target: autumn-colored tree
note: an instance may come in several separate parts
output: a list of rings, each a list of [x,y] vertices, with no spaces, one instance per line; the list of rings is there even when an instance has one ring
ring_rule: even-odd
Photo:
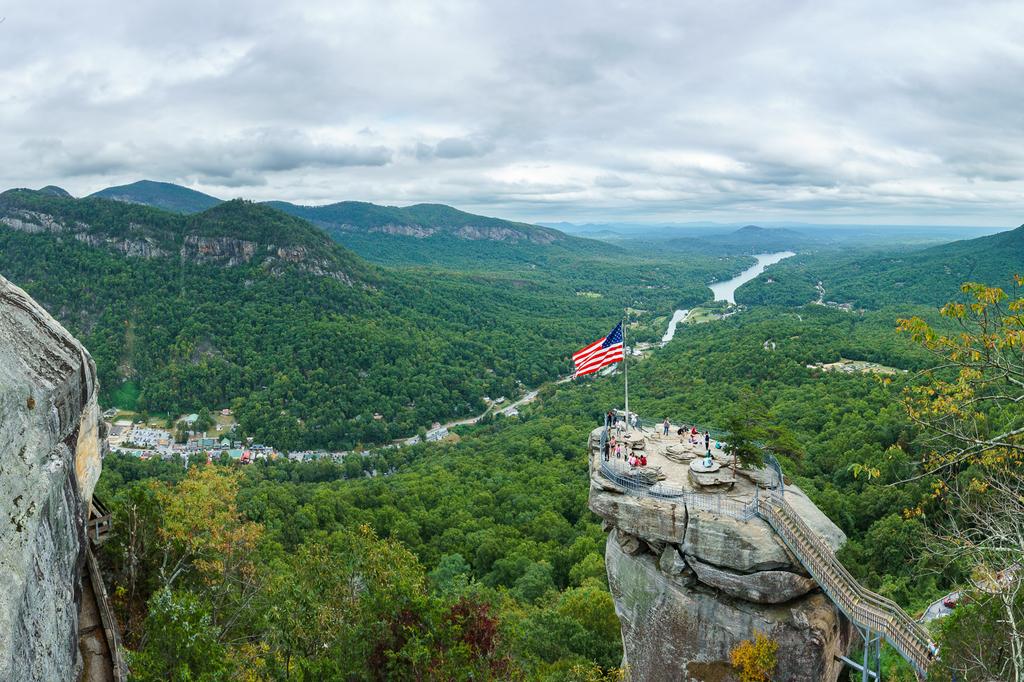
[[[220,467],[199,467],[190,469],[189,475],[176,486],[159,489],[157,495],[163,513],[159,533],[163,552],[160,568],[162,588],[176,588],[181,584],[203,590],[211,605],[212,622],[226,632],[236,625],[247,613],[254,597],[261,588],[261,576],[256,551],[263,533],[263,527],[244,518],[235,504],[241,472]]]
[[[770,639],[762,632],[756,630],[754,640],[745,640],[739,643],[731,652],[730,658],[733,667],[739,675],[740,682],[769,682],[777,666],[777,660],[778,642]]]
[[[922,474],[933,474],[977,464],[1001,468],[1009,462],[1020,462],[1024,452],[1024,378],[1024,299],[1016,287],[1010,295],[1000,288],[967,282],[961,290],[973,300],[966,302],[951,302],[941,309],[942,316],[956,325],[956,333],[940,333],[920,317],[899,320],[899,329],[934,355],[939,364],[922,374],[931,381],[908,390],[905,402],[908,415],[922,430],[922,443],[927,450]],[[1017,277],[1018,286],[1024,279]]]
[[[981,603],[968,610],[980,619],[972,623],[966,613],[958,621],[971,624],[960,633],[986,632],[983,656],[971,646],[956,646],[972,638],[950,635],[943,652],[943,665],[969,679],[1024,680],[1024,588],[1020,573],[1024,562],[1024,299],[1019,288],[1024,282],[1019,275],[1011,292],[971,282],[961,286],[967,302],[952,302],[941,308],[941,315],[955,327],[955,332],[941,333],[918,317],[900,320],[899,329],[937,357],[937,366],[925,373],[926,381],[908,390],[904,398],[908,416],[920,428],[921,470],[917,477],[934,477],[935,502],[939,510],[931,551],[970,577],[967,589]]]

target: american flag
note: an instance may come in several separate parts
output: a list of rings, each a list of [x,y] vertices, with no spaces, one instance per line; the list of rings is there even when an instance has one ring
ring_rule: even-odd
[[[607,336],[598,340],[573,354],[573,360],[575,367],[574,377],[590,374],[597,371],[607,365],[622,361],[624,356],[622,323],[620,322]]]

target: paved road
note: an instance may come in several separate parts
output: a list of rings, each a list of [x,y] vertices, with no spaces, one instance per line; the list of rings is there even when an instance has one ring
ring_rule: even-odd
[[[927,623],[938,618],[946,616],[953,612],[948,608],[943,605],[943,601],[949,597],[958,598],[960,593],[954,592],[937,600],[928,606],[921,618],[919,622]]]
[[[446,423],[443,426],[447,428],[463,425],[469,425],[476,424],[487,415],[493,411],[499,412],[508,409],[521,406],[529,403],[536,399],[538,392],[538,388],[528,392],[515,402],[498,405],[493,404],[481,414],[476,416],[453,421]]]

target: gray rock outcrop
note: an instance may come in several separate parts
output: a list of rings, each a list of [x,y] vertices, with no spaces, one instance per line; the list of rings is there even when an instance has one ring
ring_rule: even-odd
[[[740,472],[728,488],[699,486],[688,476],[689,460],[675,452],[662,454],[675,444],[671,438],[652,438],[645,448],[650,461],[665,470],[668,479],[656,491],[664,497],[627,493],[625,481],[600,472],[599,429],[591,435],[591,481],[589,505],[610,532],[606,547],[606,564],[609,582],[621,628],[626,673],[632,682],[662,681],[727,682],[737,679],[729,661],[731,650],[760,631],[779,644],[774,680],[835,682],[842,668],[835,656],[847,654],[853,633],[850,625],[765,520],[740,513],[751,504],[759,486],[772,485],[775,480],[761,472]],[[795,486],[786,486],[785,498],[805,522],[833,551],[845,543],[845,535]]]
[[[736,679],[729,662],[731,649],[758,630],[779,644],[777,673],[773,680],[796,682],[837,679],[842,667],[831,654],[846,651],[850,637],[849,627],[824,595],[811,593],[783,604],[771,605],[757,604],[719,592],[691,576],[666,574],[650,553],[626,554],[617,541],[610,539],[606,547],[606,562],[611,590],[620,622],[625,652],[623,664],[630,680],[724,682]]]
[[[78,608],[81,596],[80,578],[85,555],[87,509],[101,469],[100,423],[95,367],[88,353],[69,333],[23,291],[0,276],[0,529],[0,680],[73,680],[78,658]]]

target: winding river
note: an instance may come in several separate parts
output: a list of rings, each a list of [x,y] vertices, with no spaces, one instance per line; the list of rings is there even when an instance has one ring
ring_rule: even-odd
[[[743,284],[754,279],[759,275],[769,266],[795,255],[791,250],[771,253],[755,255],[756,264],[745,270],[735,277],[725,281],[710,284],[709,288],[713,291],[715,301],[726,301],[735,305],[734,292]],[[679,309],[675,311],[670,321],[666,332],[661,341],[662,346],[674,338],[678,324],[686,320],[692,311]]]
[[[757,260],[756,264],[745,270],[735,277],[723,282],[717,282],[709,285],[714,295],[714,301],[726,301],[735,305],[734,292],[743,284],[754,279],[764,271],[768,266],[777,263],[786,258],[792,257],[796,253],[789,251],[783,251],[767,254],[758,254],[754,256]]]
[[[661,345],[664,345],[673,339],[676,331],[677,325],[688,318],[691,311],[681,309],[675,311],[670,321],[666,332],[661,340]]]

